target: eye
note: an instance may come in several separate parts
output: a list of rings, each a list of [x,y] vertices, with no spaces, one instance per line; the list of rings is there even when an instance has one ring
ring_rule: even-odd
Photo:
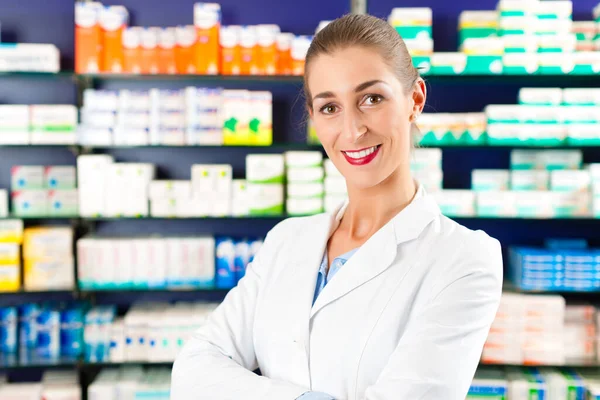
[[[365,97],[364,104],[367,105],[375,105],[380,103],[383,101],[383,97],[379,95],[368,95]]]
[[[332,114],[336,112],[338,107],[332,104],[328,104],[320,108],[320,112],[324,114]]]

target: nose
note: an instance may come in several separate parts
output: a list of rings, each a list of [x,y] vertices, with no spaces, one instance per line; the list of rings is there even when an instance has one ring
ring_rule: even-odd
[[[342,134],[346,140],[352,143],[355,143],[360,140],[362,136],[364,136],[367,131],[367,129],[364,123],[363,117],[359,111],[351,108],[345,110],[343,114],[343,121]]]

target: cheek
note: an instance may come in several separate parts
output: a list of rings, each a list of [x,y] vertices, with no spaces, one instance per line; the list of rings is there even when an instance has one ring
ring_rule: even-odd
[[[370,118],[370,129],[382,136],[397,143],[399,142],[403,143],[405,139],[409,139],[410,131],[410,124],[407,117],[397,104],[392,104],[388,107],[382,108],[379,112],[373,113]]]
[[[318,116],[313,119],[313,126],[320,141],[324,145],[328,145],[335,141],[338,131],[336,123],[334,118],[325,118]]]

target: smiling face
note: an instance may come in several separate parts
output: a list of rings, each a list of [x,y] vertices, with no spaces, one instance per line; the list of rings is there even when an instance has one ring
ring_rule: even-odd
[[[311,61],[307,84],[311,98],[309,102],[309,111],[316,133],[329,157],[351,187],[366,188],[376,186],[397,172],[410,174],[411,124],[422,109],[425,102],[425,86],[420,78],[413,87],[404,87],[392,69],[375,49],[353,46],[328,53],[320,54]]]

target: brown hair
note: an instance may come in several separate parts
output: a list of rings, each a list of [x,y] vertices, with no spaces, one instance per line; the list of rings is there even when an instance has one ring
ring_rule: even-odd
[[[305,63],[304,90],[307,107],[312,108],[312,99],[308,86],[308,76],[312,60],[321,54],[330,54],[337,50],[344,49],[353,46],[360,46],[377,50],[383,59],[393,70],[407,92],[412,89],[419,77],[419,72],[414,66],[412,60],[405,43],[393,27],[384,20],[368,15],[349,14],[335,20],[330,23],[318,33],[315,36],[308,50]]]

